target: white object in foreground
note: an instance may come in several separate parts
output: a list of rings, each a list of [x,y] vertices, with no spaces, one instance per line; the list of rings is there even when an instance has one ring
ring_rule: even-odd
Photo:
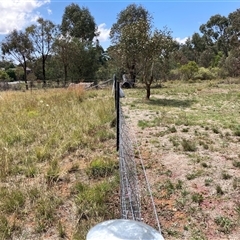
[[[132,220],[121,219],[117,219],[115,220],[111,220],[103,222],[98,224],[92,228],[90,230],[87,235],[86,240],[164,240],[163,236],[156,230],[150,226],[142,222],[140,222]]]

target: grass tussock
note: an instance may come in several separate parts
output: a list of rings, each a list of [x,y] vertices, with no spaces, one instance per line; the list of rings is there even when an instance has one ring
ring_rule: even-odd
[[[115,160],[114,160],[107,158],[101,158],[97,157],[91,161],[86,171],[89,177],[94,178],[105,177],[113,174],[118,167],[118,162]]]

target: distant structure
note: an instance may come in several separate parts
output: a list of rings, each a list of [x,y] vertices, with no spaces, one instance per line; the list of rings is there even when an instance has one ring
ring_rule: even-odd
[[[77,89],[80,88],[87,89],[93,86],[95,84],[92,82],[82,82],[78,83],[70,83],[68,87],[69,90]]]
[[[126,76],[125,72],[122,76],[123,83],[122,83],[121,87],[124,88],[130,88],[134,87],[134,82],[126,78],[128,77]]]

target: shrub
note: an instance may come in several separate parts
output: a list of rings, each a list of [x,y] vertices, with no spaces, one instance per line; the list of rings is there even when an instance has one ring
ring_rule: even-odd
[[[235,53],[230,53],[230,54],[226,59],[225,64],[225,68],[227,71],[229,75],[229,76],[234,77],[236,77],[240,75],[239,59],[239,55]]]
[[[9,80],[10,79],[8,74],[6,74],[8,73],[2,70],[0,70],[0,80]]]
[[[223,195],[224,193],[220,185],[217,185],[216,188],[217,195]]]
[[[197,63],[193,61],[189,61],[188,63],[180,67],[180,72],[182,76],[182,79],[186,80],[190,80],[194,75],[194,74],[198,72],[198,67]]]
[[[181,78],[181,74],[179,69],[174,69],[170,71],[169,75],[169,79],[172,80],[179,80]]]
[[[193,77],[194,80],[200,79],[201,80],[209,80],[216,79],[216,76],[213,71],[207,68],[201,67],[200,67],[198,71],[198,72],[195,73]]]
[[[236,159],[233,163],[233,166],[237,168],[240,168],[240,161],[236,161]]]

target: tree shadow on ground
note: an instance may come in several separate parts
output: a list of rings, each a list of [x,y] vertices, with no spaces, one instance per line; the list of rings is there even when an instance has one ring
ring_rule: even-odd
[[[197,102],[193,100],[187,100],[171,99],[151,99],[145,103],[148,103],[146,104],[157,106],[166,106],[179,108],[182,107],[180,108],[185,108],[190,107],[193,103]]]

